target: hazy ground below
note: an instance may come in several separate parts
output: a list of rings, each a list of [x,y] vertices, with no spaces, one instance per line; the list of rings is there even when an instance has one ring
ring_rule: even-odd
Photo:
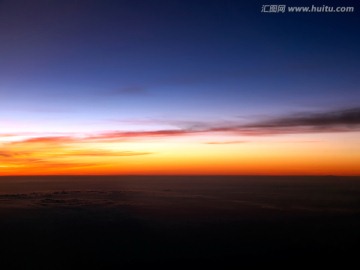
[[[176,176],[69,176],[33,177],[0,177],[0,230],[1,236],[0,259],[7,269],[83,269],[91,266],[101,269],[113,269],[129,265],[154,265],[172,268],[179,266],[201,269],[206,266],[213,265],[238,268],[247,265],[279,265],[291,267],[299,265],[343,265],[356,261],[360,250],[360,177],[224,177],[206,176],[200,177]]]

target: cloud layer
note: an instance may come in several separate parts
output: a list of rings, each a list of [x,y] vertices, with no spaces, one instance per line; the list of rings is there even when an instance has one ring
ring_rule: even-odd
[[[240,135],[251,135],[255,136],[264,135],[289,134],[336,132],[343,132],[360,131],[360,108],[354,108],[352,109],[342,110],[320,113],[304,113],[287,116],[284,116],[257,121],[249,124],[240,124],[234,123],[226,125],[209,126],[202,131],[208,132],[229,132],[236,133]]]
[[[52,145],[82,142],[107,141],[112,140],[127,141],[132,139],[151,138],[159,138],[174,137],[201,134],[226,133],[248,136],[257,136],[264,135],[313,133],[336,132],[351,132],[360,130],[360,108],[352,108],[350,109],[316,113],[311,112],[307,113],[301,113],[292,115],[269,118],[245,124],[235,122],[215,123],[205,123],[197,122],[196,127],[192,124],[175,129],[152,130],[146,131],[106,131],[79,137],[69,135],[63,136],[34,136],[28,139],[9,143],[13,145],[21,143],[32,144],[43,144]],[[231,141],[232,143],[244,142],[241,140]],[[6,134],[3,136],[16,136],[16,134],[12,135]]]
[[[137,144],[136,151],[132,151],[127,148],[121,149],[121,144],[116,146],[115,150],[109,150],[112,143],[161,141],[171,138],[201,135],[211,136],[216,135],[216,139],[201,144],[215,145],[236,144],[248,143],[245,139],[234,139],[234,135],[239,137],[248,136],[263,136],[289,134],[345,132],[360,131],[360,107],[351,109],[317,113],[304,113],[265,119],[245,124],[231,122],[219,123],[204,123],[176,129],[141,131],[112,131],[79,136],[74,135],[54,136],[37,136],[33,134],[27,138],[20,136],[18,141],[3,141],[1,146],[0,157],[1,168],[12,167],[65,168],[89,167],[104,164],[108,161],[114,162],[114,159],[156,154],[151,151],[142,151]],[[219,139],[218,135],[232,135],[231,139]],[[7,139],[12,136],[9,132],[3,136]]]

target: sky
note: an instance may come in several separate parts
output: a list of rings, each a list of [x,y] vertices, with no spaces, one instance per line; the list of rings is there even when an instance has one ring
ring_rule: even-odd
[[[205,174],[280,175],[360,175],[360,7],[357,1],[289,1],[171,0],[120,0],[116,1],[108,0],[0,0],[0,175],[75,174]],[[354,13],[277,13],[261,12],[264,4],[294,6],[354,6]]]

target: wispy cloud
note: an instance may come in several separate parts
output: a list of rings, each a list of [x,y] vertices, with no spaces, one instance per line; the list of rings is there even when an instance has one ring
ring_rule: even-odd
[[[119,88],[109,91],[110,94],[115,95],[147,95],[148,93],[146,87],[140,86],[125,86],[127,87],[123,87]]]
[[[211,142],[207,142],[204,144],[215,145],[219,145],[234,144],[239,144],[248,143],[248,141],[213,141]]]
[[[134,156],[149,155],[154,153],[149,152],[145,152],[127,151],[114,151],[94,150],[73,150],[75,151],[70,151],[62,155],[71,156],[75,156],[80,157],[78,156],[92,157],[90,156],[97,157],[123,157]]]
[[[21,157],[22,158],[30,156],[28,155],[30,154],[26,151],[15,151],[9,148],[10,149],[0,151],[0,160],[3,161],[6,159],[10,159],[17,158]]]
[[[14,154],[10,152],[6,151],[0,151],[0,158],[9,158],[14,156]]]
[[[179,136],[192,134],[193,132],[189,130],[185,130],[176,129],[172,130],[165,130],[143,131],[128,131],[130,132],[119,131],[107,132],[103,133],[93,136],[89,137],[89,139],[101,139],[99,140],[116,139],[136,138],[143,137],[166,137]]]
[[[0,134],[0,138],[5,138],[18,136],[18,134],[17,134],[3,133],[5,134]]]

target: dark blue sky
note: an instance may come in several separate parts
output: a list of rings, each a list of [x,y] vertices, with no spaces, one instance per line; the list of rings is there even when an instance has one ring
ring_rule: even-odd
[[[148,129],[147,125],[138,127],[120,123],[131,121],[153,120],[154,129],[181,121],[246,121],[266,115],[281,115],[301,111],[324,111],[357,107],[360,102],[360,21],[358,1],[241,1],[185,1],[109,1],[70,0],[54,1],[33,1],[1,0],[0,8],[0,121],[11,123],[16,130],[55,130],[62,126],[63,130],[132,129]],[[355,13],[291,13],[277,14],[261,13],[261,7],[265,4],[351,6],[355,6]]]

